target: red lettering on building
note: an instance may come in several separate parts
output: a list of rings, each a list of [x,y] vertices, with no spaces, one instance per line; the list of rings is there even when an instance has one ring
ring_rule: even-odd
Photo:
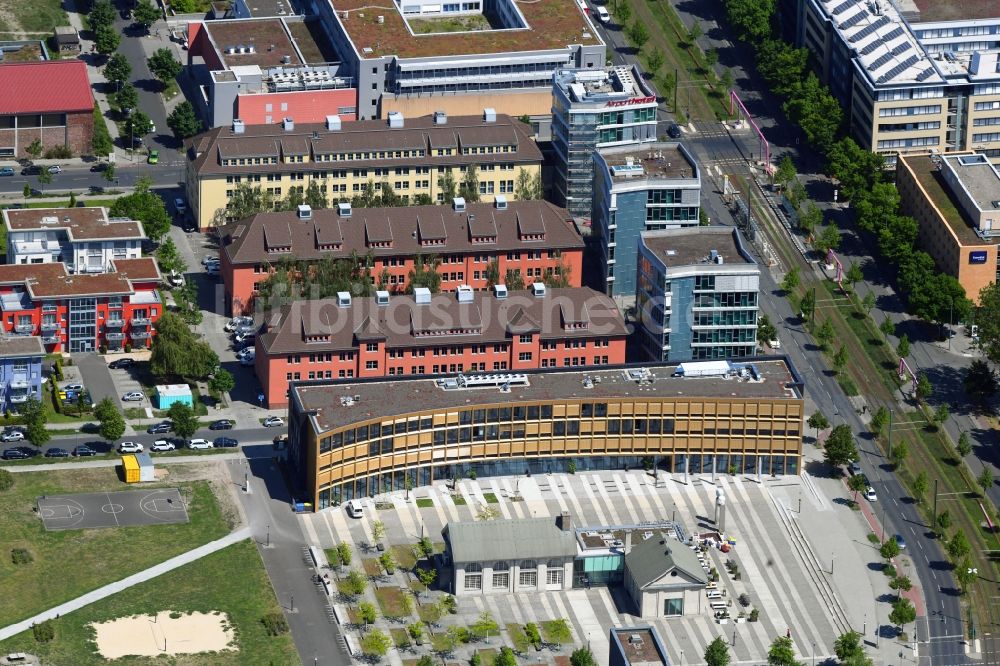
[[[607,107],[618,107],[642,104],[651,103],[656,101],[655,96],[649,96],[645,97],[636,97],[625,100],[619,100],[611,101],[606,104]]]

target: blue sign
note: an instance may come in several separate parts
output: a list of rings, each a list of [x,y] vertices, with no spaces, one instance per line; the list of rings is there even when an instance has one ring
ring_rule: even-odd
[[[987,261],[987,251],[983,250],[978,251],[970,251],[969,256],[969,264],[985,264]]]

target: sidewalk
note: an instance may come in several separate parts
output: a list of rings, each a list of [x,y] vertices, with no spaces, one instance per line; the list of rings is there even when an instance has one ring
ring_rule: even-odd
[[[38,614],[23,621],[0,629],[0,640],[6,639],[28,630],[35,624],[61,616],[118,593],[124,590],[190,563],[250,537],[252,532],[249,527],[244,527],[222,538],[199,547],[163,562],[119,581],[104,586],[82,596]]]

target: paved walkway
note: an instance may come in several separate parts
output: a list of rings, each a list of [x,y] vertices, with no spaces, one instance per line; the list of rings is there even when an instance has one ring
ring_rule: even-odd
[[[33,465],[9,465],[2,468],[14,473],[23,472],[44,472],[58,470],[110,467],[121,465],[120,458],[109,459]],[[245,456],[242,452],[212,454],[211,456],[199,455],[180,456],[156,459],[157,464],[199,463],[209,460],[213,461],[240,459]]]
[[[250,537],[251,529],[246,527],[235,531],[222,538],[191,550],[119,581],[107,585],[20,622],[0,629],[0,640],[6,639],[28,630],[32,625],[64,615],[141,583],[150,580]]]

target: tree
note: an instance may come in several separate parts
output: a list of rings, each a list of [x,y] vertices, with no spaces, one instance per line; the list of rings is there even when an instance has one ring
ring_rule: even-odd
[[[367,601],[363,601],[358,604],[357,609],[359,619],[366,625],[369,624],[373,624],[377,618],[377,611],[374,605]]]
[[[387,550],[380,555],[378,559],[379,564],[386,574],[391,574],[395,571],[396,565],[395,559],[391,551]]]
[[[854,631],[849,631],[836,638],[834,646],[834,651],[838,659],[843,662],[856,658],[859,656],[864,656],[864,647],[861,641],[862,635]]]
[[[942,538],[944,537],[947,530],[951,527],[952,523],[949,511],[944,509],[942,512],[938,514],[936,521],[936,525],[938,532],[938,536]]]
[[[814,428],[818,440],[818,430],[824,430],[830,426],[830,423],[823,413],[817,411],[810,416],[807,422],[808,426]]]
[[[833,224],[829,224],[824,226],[814,244],[817,249],[825,256],[829,250],[835,250],[839,249],[841,241],[841,235],[837,226]]]
[[[827,317],[820,326],[815,335],[817,340],[824,351],[828,350],[831,343],[837,337],[831,320]]]
[[[844,274],[844,278],[847,282],[849,286],[853,288],[856,283],[862,281],[864,277],[863,272],[858,263],[852,263]]]
[[[342,566],[349,566],[352,560],[352,552],[349,543],[344,541],[337,545],[337,553]]]
[[[719,58],[717,50],[714,48],[710,48],[704,52],[704,56],[706,64],[709,69],[713,68],[718,62],[718,58]]]
[[[925,471],[920,471],[912,483],[912,488],[914,497],[919,503],[923,503],[924,497],[928,490],[929,486],[929,480]]]
[[[566,619],[560,618],[555,620],[550,621],[546,626],[547,631],[551,642],[558,644],[569,643],[572,639],[572,633],[569,625]]]
[[[53,179],[53,175],[49,172],[47,168],[43,168],[37,177],[38,181],[41,185],[46,185],[51,183]]]
[[[36,138],[24,149],[34,161],[39,158],[43,150],[43,147],[40,139]]]
[[[970,554],[970,545],[963,531],[958,531],[946,545],[946,549],[949,555],[954,561],[958,561]]]
[[[419,581],[423,584],[425,588],[430,589],[437,577],[437,571],[433,568],[418,568],[416,571]]]
[[[933,419],[937,424],[942,425],[946,422],[950,415],[950,411],[946,403],[940,403],[936,409],[933,416]]]
[[[816,302],[815,289],[811,289],[803,295],[799,305],[799,309],[803,319],[807,321],[811,320],[815,312]]]
[[[736,29],[740,39],[756,44],[763,42],[771,34],[771,18],[775,10],[775,0],[731,0],[725,3],[727,17]]]
[[[841,345],[833,358],[833,365],[835,370],[839,375],[846,367],[849,360],[849,356],[845,346]]]
[[[893,321],[887,316],[880,324],[879,329],[882,334],[887,340],[889,336],[891,336],[895,334],[896,327]]]
[[[916,396],[918,401],[922,402],[932,394],[933,388],[931,383],[926,374],[920,373],[917,378]]]
[[[193,107],[189,101],[185,100],[178,104],[171,113],[167,116],[167,124],[177,139],[182,140],[195,135],[201,132],[203,128],[202,122],[197,116]]]
[[[889,461],[894,468],[898,468],[905,460],[908,454],[908,446],[903,442],[899,442],[892,447],[889,456]]]
[[[126,136],[133,141],[134,146],[134,139],[141,139],[152,131],[153,125],[148,115],[141,111],[133,111],[131,115],[126,119],[124,127]]]
[[[787,187],[790,182],[797,177],[797,173],[796,168],[790,156],[786,154],[779,162],[778,166],[775,171],[773,177],[775,182],[783,187]]]
[[[43,405],[35,396],[30,396],[20,407],[19,412],[22,417],[25,428],[25,437],[34,445],[40,447],[49,441],[51,435],[46,427],[46,413]]]
[[[826,441],[824,454],[827,464],[835,466],[845,465],[858,459],[858,455],[853,434],[849,425],[841,424],[834,427]]]
[[[979,345],[985,354],[988,360],[994,363],[1000,363],[1000,283],[994,282],[980,291],[980,303],[976,313],[975,321],[978,328]]]
[[[87,17],[88,25],[92,31],[96,31],[99,27],[104,26],[110,27],[114,24],[116,12],[114,6],[110,0],[95,0],[92,5]]]
[[[519,269],[517,270],[508,269],[506,272],[504,282],[508,290],[513,291],[525,290],[525,284]]]
[[[662,66],[664,62],[663,52],[654,46],[647,53],[646,59],[649,72],[654,78]]]
[[[891,560],[899,556],[900,552],[899,545],[895,538],[889,538],[883,542],[880,548],[880,554],[883,559],[887,560]]]
[[[197,431],[199,424],[192,407],[182,402],[174,402],[168,410],[168,416],[172,423],[175,434],[182,439],[189,439]]]
[[[974,359],[966,370],[963,379],[963,388],[967,395],[981,405],[987,404],[990,398],[997,393],[998,389],[997,377],[987,361],[980,359]]]
[[[800,285],[800,278],[799,269],[796,267],[792,267],[785,275],[781,283],[782,290],[787,294],[792,293]]]
[[[112,441],[121,438],[125,431],[126,424],[122,415],[115,407],[109,398],[105,397],[95,409],[95,416],[98,416],[100,426],[99,431],[102,438],[107,441]]]
[[[304,194],[304,203],[308,205],[314,210],[320,210],[328,207],[328,202],[327,197],[321,188],[318,180],[314,179],[309,182]]]
[[[768,652],[768,666],[800,666],[798,661],[795,658],[794,646],[790,637],[778,637],[772,643]]]
[[[916,611],[911,601],[906,598],[898,598],[892,605],[892,610],[889,616],[889,621],[900,627],[902,627],[912,622],[916,619]]]
[[[275,206],[274,196],[261,188],[246,181],[236,185],[226,207],[216,211],[214,218],[214,223],[219,226],[230,221],[242,220],[255,214],[273,210]]]
[[[116,166],[114,163],[108,163],[103,172],[103,177],[106,182],[111,183],[115,181],[117,177]],[[106,150],[100,152],[99,154],[109,153],[112,147],[110,143],[109,143]],[[96,147],[95,148],[95,153],[99,153]]]
[[[822,224],[823,216],[821,210],[813,204],[811,202],[807,208],[800,213],[798,220],[800,228],[809,235],[811,236],[816,228]]]
[[[897,592],[897,598],[900,598],[902,592],[912,590],[912,583],[908,577],[904,575],[900,575],[893,578],[889,583],[889,587]],[[889,541],[896,541],[893,539]]]
[[[391,639],[385,633],[378,629],[373,629],[366,634],[361,640],[362,651],[368,656],[382,657],[386,655],[392,644]]]
[[[205,341],[198,339],[179,315],[172,312],[164,312],[155,324],[156,334],[153,339],[152,350],[149,369],[155,377],[162,379],[182,378],[199,379],[205,378],[219,366],[218,356]]]
[[[116,199],[110,208],[109,215],[115,217],[124,217],[140,221],[146,236],[155,241],[160,240],[169,230],[171,221],[162,198],[150,190],[151,182],[148,178],[142,178],[136,184],[135,191],[131,194]],[[187,267],[182,262],[174,262],[176,266]]]
[[[881,437],[884,433],[890,418],[889,410],[885,406],[880,406],[873,414],[869,424],[870,431],[877,437]]]
[[[498,632],[499,626],[489,611],[482,611],[476,621],[470,627],[473,633],[477,637],[487,637],[491,634],[496,635]]]
[[[734,85],[734,78],[732,72],[729,68],[723,68],[723,70],[719,77],[720,85],[724,91],[732,89]]]
[[[965,557],[960,564],[955,567],[954,574],[958,582],[963,593],[965,593],[976,579],[978,573],[969,557]]]
[[[589,647],[582,647],[575,650],[571,653],[570,660],[571,666],[598,666],[596,661]],[[726,666],[724,663],[719,666]]]
[[[368,582],[362,574],[355,570],[350,570],[346,576],[342,586],[346,594],[357,596],[363,594],[368,584]]]
[[[726,641],[720,637],[716,637],[707,647],[704,656],[707,666],[728,666],[731,659]]]
[[[122,112],[127,114],[138,106],[138,91],[131,82],[125,82],[114,96],[115,103]]]
[[[133,10],[132,17],[135,23],[147,30],[162,16],[157,8],[148,0],[140,0]]]
[[[494,658],[493,666],[517,666],[517,663],[515,655],[512,649],[507,646],[503,646],[495,659]]]
[[[982,471],[977,478],[977,482],[985,494],[994,484],[994,478],[992,472],[988,466],[984,466]]]
[[[441,276],[437,269],[440,264],[440,260],[433,256],[428,257],[426,261],[421,255],[417,255],[414,261],[414,268],[408,273],[408,282],[407,291],[411,294],[416,287],[426,287],[433,293],[440,292]]]
[[[478,202],[480,197],[478,173],[478,165],[472,164],[466,168],[464,176],[459,188],[459,196],[465,199],[466,203],[471,203]]]
[[[904,334],[899,337],[899,341],[896,350],[899,357],[904,359],[909,356],[910,352],[910,343],[908,335]]]
[[[637,49],[641,49],[649,39],[649,31],[644,22],[637,20],[630,24],[626,31],[627,36]]]
[[[775,326],[771,322],[768,315],[764,314],[759,316],[757,327],[757,339],[759,343],[764,344],[776,339],[777,333]]]
[[[867,482],[865,478],[859,474],[854,474],[848,478],[847,484],[849,489],[854,493],[854,502],[857,503],[857,496],[859,492],[866,490]]]
[[[960,434],[956,447],[959,454],[962,458],[967,457],[972,451],[972,446],[971,441],[967,432],[963,431]]]
[[[219,393],[229,393],[235,386],[235,379],[231,373],[224,369],[219,369],[213,376],[208,383],[210,389]]]
[[[874,307],[876,303],[876,296],[871,292],[867,292],[863,298],[861,305],[865,312],[866,316],[870,316],[871,311]]]
[[[186,272],[187,268],[187,264],[180,255],[175,243],[172,238],[168,236],[156,250],[156,255],[161,271],[168,273],[173,272],[180,274]]]
[[[152,56],[147,59],[147,63],[152,74],[165,85],[176,77],[182,71],[182,64],[175,59],[171,50],[167,48],[160,48],[155,51]]]
[[[533,176],[526,168],[519,168],[515,186],[515,195],[518,200],[533,200],[542,198],[542,188],[540,174],[536,172]]]
[[[386,535],[386,527],[383,521],[377,520],[371,524],[372,538],[375,543],[379,543],[383,541]]]
[[[110,82],[116,84],[121,84],[128,80],[132,72],[132,67],[130,62],[127,57],[120,53],[114,53],[109,59],[104,68],[104,76]]]
[[[95,31],[94,43],[96,51],[102,55],[109,55],[115,52],[120,44],[120,33],[110,26],[105,26],[101,25]]]
[[[688,30],[687,34],[688,42],[693,46],[697,40],[703,33],[700,23],[696,20]]]
[[[443,203],[450,205],[452,201],[456,196],[457,186],[452,170],[448,169],[438,180],[438,185],[442,198]]]

